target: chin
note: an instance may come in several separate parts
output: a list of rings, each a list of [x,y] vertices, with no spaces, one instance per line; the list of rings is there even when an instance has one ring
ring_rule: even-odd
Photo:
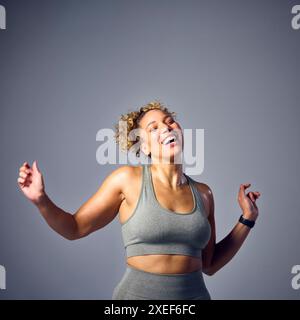
[[[178,158],[179,160],[182,155],[182,149],[178,146],[177,146],[173,147],[173,148],[169,150],[169,152],[164,154],[163,160],[166,161],[174,162],[174,159]]]

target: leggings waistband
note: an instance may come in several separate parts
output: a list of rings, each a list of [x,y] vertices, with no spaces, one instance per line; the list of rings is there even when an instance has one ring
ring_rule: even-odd
[[[151,299],[189,299],[195,297],[202,297],[210,300],[210,297],[204,282],[203,277],[202,270],[198,270],[186,273],[166,274],[154,273],[138,269],[128,265],[120,284],[121,285],[125,286],[127,291],[139,296]]]

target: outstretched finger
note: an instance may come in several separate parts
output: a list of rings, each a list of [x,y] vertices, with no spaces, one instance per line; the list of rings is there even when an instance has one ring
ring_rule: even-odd
[[[32,167],[33,171],[40,173],[40,170],[37,163],[37,160],[34,160]]]

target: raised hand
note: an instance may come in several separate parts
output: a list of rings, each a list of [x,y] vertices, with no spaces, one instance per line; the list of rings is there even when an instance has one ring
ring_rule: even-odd
[[[17,180],[19,186],[24,195],[31,201],[35,204],[39,202],[39,201],[45,194],[45,188],[42,174],[39,169],[36,161],[34,161],[31,169],[30,165],[26,162],[24,162],[22,166],[19,169],[19,176]]]
[[[255,220],[257,219],[259,212],[259,210],[256,204],[256,200],[260,197],[260,192],[255,191],[255,192],[250,191],[246,195],[245,193],[245,189],[247,189],[251,184],[249,183],[247,184],[241,184],[239,189],[238,196],[238,202],[243,212],[244,217],[248,219]]]

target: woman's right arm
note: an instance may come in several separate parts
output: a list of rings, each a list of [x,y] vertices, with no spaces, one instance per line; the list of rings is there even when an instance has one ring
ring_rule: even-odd
[[[32,169],[26,161],[20,168],[18,180],[18,184],[24,195],[36,206],[43,217],[51,228],[65,238],[71,240],[79,239],[103,227],[113,220],[118,213],[120,205],[125,198],[123,194],[123,186],[129,179],[133,169],[129,166],[124,166],[116,169],[106,178],[96,193],[89,198],[74,214],[69,213],[56,206],[47,195],[45,191],[44,183],[42,174],[38,168],[35,160],[32,166]]]

